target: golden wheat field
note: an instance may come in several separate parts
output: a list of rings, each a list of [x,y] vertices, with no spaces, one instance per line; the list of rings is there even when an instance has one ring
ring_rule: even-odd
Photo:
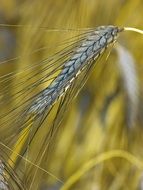
[[[0,0],[0,190],[143,190],[143,76],[143,0],[137,0],[49,0]]]

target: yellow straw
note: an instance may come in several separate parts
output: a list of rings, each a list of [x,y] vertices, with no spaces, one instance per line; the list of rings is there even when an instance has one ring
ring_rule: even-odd
[[[132,31],[138,33],[143,34],[143,30],[138,29],[136,28],[128,27],[124,27],[124,30],[127,31]]]

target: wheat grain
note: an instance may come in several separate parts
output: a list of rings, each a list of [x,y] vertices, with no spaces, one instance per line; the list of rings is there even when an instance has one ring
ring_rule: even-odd
[[[81,44],[74,52],[70,59],[65,63],[60,73],[56,78],[48,87],[38,94],[28,110],[28,114],[32,113],[36,114],[36,116],[43,113],[43,112],[54,104],[58,98],[62,96],[67,90],[70,86],[71,84],[76,78],[85,68],[90,63],[97,60],[99,56],[103,53],[109,44],[113,43],[116,40],[118,33],[122,30],[118,28],[113,26],[104,26],[102,27],[98,27],[95,31],[90,33],[87,37]]]

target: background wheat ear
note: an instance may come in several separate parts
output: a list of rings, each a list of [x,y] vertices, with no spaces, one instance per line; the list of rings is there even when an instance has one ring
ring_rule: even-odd
[[[3,190],[9,190],[9,186],[7,181],[6,178],[5,174],[4,173],[4,165],[0,159],[0,189]]]

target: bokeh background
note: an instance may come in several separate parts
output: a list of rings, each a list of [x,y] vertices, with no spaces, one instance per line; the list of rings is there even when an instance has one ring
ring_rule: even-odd
[[[63,183],[60,182],[43,171],[39,171],[34,184],[30,186],[31,175],[28,181],[28,175],[24,178],[19,176],[26,186],[26,189],[57,190],[65,190],[69,189],[76,190],[143,190],[143,108],[142,93],[143,89],[142,85],[143,57],[143,40],[142,35],[131,32],[124,32],[119,37],[118,42],[128,53],[134,61],[130,65],[130,60],[126,57],[126,53],[121,55],[115,46],[110,53],[107,60],[107,55],[97,64],[84,87],[76,98],[70,105],[67,112],[64,115],[64,119],[60,126],[58,133],[52,142],[54,143],[54,147],[48,156],[48,162],[45,158],[41,166],[43,168],[60,179]],[[11,72],[17,72],[28,66],[47,58],[58,50],[60,50],[60,44],[66,39],[78,34],[78,29],[97,27],[95,26],[106,25],[129,26],[143,29],[143,4],[142,0],[70,0],[32,0],[22,1],[10,0],[8,1],[0,0],[0,76],[5,75]],[[9,89],[8,97],[1,96],[0,102],[10,97],[11,92],[15,90],[15,85],[18,79],[16,78],[8,83],[0,83],[1,90],[6,84]],[[40,140],[36,140],[33,146],[33,158],[35,152]],[[131,90],[129,95],[128,88],[125,84],[131,85]],[[120,57],[125,64],[120,65]],[[12,184],[12,179],[7,177],[10,184]],[[14,189],[20,189],[20,187],[13,186]],[[127,71],[131,67],[132,73]],[[134,100],[138,103],[134,106]],[[15,170],[15,165],[12,169]],[[129,67],[125,66],[129,64]]]

